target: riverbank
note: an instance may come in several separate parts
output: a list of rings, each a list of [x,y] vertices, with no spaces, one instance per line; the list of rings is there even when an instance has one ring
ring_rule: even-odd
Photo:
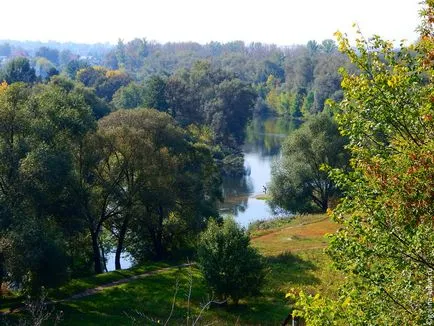
[[[220,204],[220,213],[234,216],[238,223],[245,227],[256,220],[273,218],[276,214],[273,209],[269,207],[267,200],[268,196],[267,190],[268,186],[271,181],[271,167],[274,161],[279,160],[281,146],[288,135],[299,127],[300,122],[291,120],[281,117],[270,117],[266,118],[257,118],[252,120],[246,128],[246,137],[244,145],[242,149],[244,157],[244,169],[249,172],[245,175],[237,177],[224,177],[222,187],[224,199],[224,203]]]
[[[330,267],[330,261],[323,250],[327,243],[324,234],[337,230],[337,225],[323,215],[311,215],[288,219],[286,224],[257,230],[251,229],[252,243],[266,258],[269,268],[265,286],[260,297],[242,300],[239,306],[215,307],[202,312],[202,319],[208,323],[213,322],[219,325],[257,325],[261,324],[273,325],[280,324],[290,310],[290,306],[285,298],[285,293],[292,288],[310,293],[320,292],[324,295],[333,296],[341,276]],[[145,318],[141,324],[151,324],[148,318],[164,323],[170,314],[174,296],[176,292],[176,301],[171,319],[172,324],[183,324],[190,308],[190,315],[198,316],[201,310],[201,303],[208,300],[207,292],[200,273],[196,267],[186,268],[175,268],[162,270],[159,266],[153,266],[152,271],[160,271],[146,277],[103,289],[92,295],[56,305],[56,311],[63,310],[64,320],[60,325],[130,325],[133,319]],[[101,279],[97,277],[93,279],[75,280],[76,286],[63,287],[57,291],[56,298],[73,295],[75,291],[103,284]],[[105,280],[118,278],[120,272],[106,273]],[[126,276],[130,273],[137,274],[139,270],[133,272],[123,271]],[[190,303],[187,298],[191,288]]]

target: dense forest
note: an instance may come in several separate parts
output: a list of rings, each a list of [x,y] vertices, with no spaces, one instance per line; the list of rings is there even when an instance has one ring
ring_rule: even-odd
[[[420,39],[413,45],[395,45],[376,36],[367,39],[357,30],[359,37],[353,46],[345,34],[336,33],[337,43],[331,39],[287,47],[238,41],[226,43],[157,43],[138,38],[128,42],[119,40],[117,45],[0,41],[0,279],[0,284],[8,284],[9,290],[37,296],[46,288],[58,288],[71,280],[107,272],[107,254],[114,252],[116,270],[122,270],[121,255],[127,251],[138,265],[191,257],[197,262],[207,288],[224,304],[232,303],[237,307],[242,298],[260,295],[269,274],[267,263],[282,272],[284,262],[296,266],[292,274],[310,265],[285,250],[266,261],[250,244],[251,236],[231,218],[221,216],[217,206],[222,200],[222,177],[245,175],[242,147],[246,138],[246,127],[254,116],[281,116],[301,126],[285,138],[280,159],[272,166],[272,180],[265,200],[294,214],[321,213],[321,221],[336,232],[327,243],[327,266],[339,272],[339,290],[328,297],[302,290],[286,289],[291,306],[290,316],[299,316],[312,325],[353,325],[405,323],[411,317],[416,325],[432,321],[432,289],[427,291],[427,279],[433,276],[433,138],[433,95],[434,3],[427,0],[421,14]],[[190,309],[192,275],[187,303]],[[288,245],[300,235],[286,239]],[[278,233],[284,229],[277,219]]]
[[[2,152],[1,185],[2,217],[2,275],[32,289],[59,284],[70,277],[104,272],[105,252],[116,247],[115,266],[121,269],[120,256],[127,249],[137,262],[152,258],[159,260],[180,249],[192,248],[196,234],[203,230],[209,218],[219,219],[216,206],[221,197],[221,176],[226,175],[242,175],[244,171],[241,149],[246,123],[255,115],[283,115],[294,118],[302,118],[323,110],[326,97],[339,100],[342,96],[337,68],[348,61],[337,50],[336,44],[329,39],[320,44],[312,40],[304,46],[284,48],[256,43],[246,46],[243,42],[199,44],[191,43],[150,44],[144,39],[137,39],[109,48],[97,45],[88,48],[85,54],[83,45],[60,44],[3,43],[0,48],[3,61],[1,71]]]

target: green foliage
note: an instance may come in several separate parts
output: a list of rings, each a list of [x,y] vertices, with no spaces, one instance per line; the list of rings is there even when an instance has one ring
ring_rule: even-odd
[[[31,220],[27,218],[24,225],[16,227],[14,231],[9,233],[6,237],[1,239],[0,249],[4,254],[4,261],[8,274],[8,281],[13,281],[22,286],[22,290],[28,293],[36,293],[40,290],[41,286],[50,287],[58,286],[67,280],[69,276],[68,271],[68,258],[62,240],[54,230],[50,230],[49,226],[40,224],[35,220]]]
[[[325,39],[327,40],[323,40],[321,44],[321,47],[324,52],[328,54],[334,53],[338,51],[338,48],[335,41],[331,39]]]
[[[198,259],[205,279],[210,289],[221,299],[231,299],[237,304],[239,299],[258,294],[263,284],[265,273],[265,266],[261,257],[257,251],[250,246],[250,240],[244,229],[240,228],[232,218],[228,218],[223,221],[223,225],[219,226],[215,221],[210,221],[206,230],[201,236],[198,248]]]
[[[55,85],[41,85],[31,88],[21,83],[9,85],[3,84],[0,88],[0,113],[2,123],[0,129],[0,150],[3,158],[0,168],[0,201],[1,205],[0,216],[0,223],[2,227],[0,234],[0,251],[7,277],[25,288],[34,290],[40,286],[54,286],[66,279],[68,265],[66,244],[72,235],[81,231],[75,206],[74,190],[74,165],[73,152],[83,136],[95,126],[89,109],[80,95],[68,93],[63,89]]]
[[[303,116],[307,118],[310,115],[323,111],[326,99],[331,98],[337,101],[341,100],[341,91],[340,82],[342,78],[338,73],[339,67],[348,65],[348,60],[342,55],[336,52],[337,47],[334,41],[330,40],[325,40],[321,45],[314,41],[309,41],[306,47],[294,48],[294,52],[287,56],[285,64],[285,75],[286,79],[284,83],[272,74],[268,77],[266,84],[268,93],[264,95],[259,94],[266,99],[268,106],[278,114],[296,118]]]
[[[71,92],[83,96],[86,103],[91,109],[95,119],[99,119],[111,112],[111,108],[107,102],[97,96],[95,90],[92,88],[84,87],[79,83],[71,80],[62,76],[55,76],[50,79],[50,83],[58,86],[63,89],[69,93]]]
[[[67,62],[65,69],[65,71],[68,77],[72,79],[76,79],[77,72],[90,66],[86,61],[77,59],[72,59]]]
[[[116,235],[120,251],[126,246],[137,260],[151,257],[161,259],[171,251],[177,250],[188,242],[188,238],[198,232],[204,227],[204,223],[209,216],[216,216],[215,200],[220,197],[218,188],[220,184],[218,173],[207,145],[187,133],[177,125],[170,115],[151,109],[138,109],[134,110],[119,110],[100,120],[99,124],[101,136],[105,139],[102,148],[107,150],[103,167],[110,163],[110,171],[118,171],[113,189],[109,190],[120,210],[108,222],[117,230]],[[127,243],[123,244],[128,232]]]
[[[432,290],[429,285],[432,280],[432,271],[434,267],[434,238],[433,227],[434,205],[433,198],[434,162],[433,158],[434,142],[433,105],[432,96],[434,92],[432,50],[434,46],[434,36],[432,27],[433,1],[426,1],[422,14],[421,39],[416,45],[408,47],[402,44],[396,50],[391,42],[384,41],[377,36],[367,40],[360,34],[353,48],[345,35],[338,33],[339,47],[360,70],[357,74],[342,70],[344,99],[338,107],[338,120],[341,132],[349,138],[353,172],[347,173],[341,170],[333,171],[332,176],[344,191],[345,198],[332,215],[343,226],[333,237],[328,251],[338,269],[342,270],[346,276],[339,300],[334,301],[303,295],[296,305],[298,312],[313,324],[324,325],[324,319],[330,324],[364,325],[369,324],[406,324],[410,321],[415,324],[432,324]]]
[[[3,69],[2,77],[9,85],[16,82],[20,82],[31,83],[36,81],[36,77],[35,70],[31,68],[30,63],[28,59],[23,57],[16,57],[7,62]]]
[[[59,51],[55,49],[47,47],[44,46],[44,47],[39,48],[35,55],[37,57],[42,57],[50,61],[52,64],[57,65],[59,64]]]
[[[168,107],[166,96],[166,80],[159,76],[155,75],[148,79],[145,84],[145,88],[143,96],[143,103],[145,107],[152,108],[156,109],[160,111],[167,111]]]
[[[128,85],[131,81],[129,75],[119,70],[107,70],[106,68],[95,66],[80,69],[77,73],[76,79],[87,87],[91,87],[95,89],[96,94],[101,98],[109,102],[112,100],[113,96],[117,90],[124,86]]]
[[[127,85],[121,87],[114,93],[112,101],[113,104],[116,109],[128,109],[137,108],[143,105],[144,101],[143,96],[144,98],[144,87],[132,82]],[[144,106],[152,108],[152,106]]]
[[[253,89],[244,82],[223,70],[214,68],[208,61],[198,61],[191,70],[179,72],[168,79],[166,87],[167,104],[171,113],[181,125],[188,125],[192,123],[204,124],[213,130],[216,143],[230,149],[229,152],[235,152],[244,140],[244,129],[252,113],[255,97]]]
[[[347,142],[345,138],[340,136],[336,123],[325,112],[310,119],[297,130],[289,135],[283,146],[282,159],[272,167],[272,181],[269,188],[273,203],[293,212],[303,213],[319,211],[325,212],[329,206],[331,200],[336,199],[339,193],[335,183],[328,177],[328,173],[322,169],[322,165],[329,165],[333,167],[346,167],[348,159],[344,146]]]

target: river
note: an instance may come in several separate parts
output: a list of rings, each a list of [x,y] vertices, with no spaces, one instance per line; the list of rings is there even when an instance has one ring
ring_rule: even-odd
[[[232,177],[227,177],[223,179],[223,188],[224,202],[220,205],[219,210],[222,215],[233,215],[239,224],[245,227],[250,223],[254,221],[267,219],[283,213],[273,210],[268,204],[266,200],[262,200],[255,198],[259,195],[264,195],[264,185],[266,188],[271,179],[271,163],[280,156],[280,150],[283,142],[288,134],[299,126],[298,122],[281,118],[269,118],[267,119],[255,119],[250,122],[246,130],[246,141],[243,147],[244,159],[244,165],[249,174],[245,176],[236,178]],[[114,252],[107,254],[107,268],[110,272],[115,269],[114,262]],[[122,268],[129,268],[132,264],[127,252],[122,257],[121,262]],[[288,214],[286,211],[282,214]]]
[[[222,215],[233,215],[238,223],[246,228],[249,223],[259,220],[268,219],[281,214],[288,214],[288,213],[272,209],[265,200],[256,198],[265,195],[268,185],[271,180],[271,166],[273,161],[279,158],[282,144],[288,134],[299,126],[299,122],[282,118],[269,118],[267,119],[256,119],[250,122],[246,130],[246,140],[243,148],[244,158],[244,165],[247,172],[246,176],[235,178],[226,177],[223,181],[223,190],[224,202],[220,206],[220,211]]]

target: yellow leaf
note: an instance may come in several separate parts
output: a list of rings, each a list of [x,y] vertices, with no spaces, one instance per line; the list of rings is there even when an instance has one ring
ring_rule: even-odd
[[[344,307],[348,305],[349,305],[350,301],[351,303],[351,298],[349,297],[347,297],[344,302],[343,301],[342,307]]]

